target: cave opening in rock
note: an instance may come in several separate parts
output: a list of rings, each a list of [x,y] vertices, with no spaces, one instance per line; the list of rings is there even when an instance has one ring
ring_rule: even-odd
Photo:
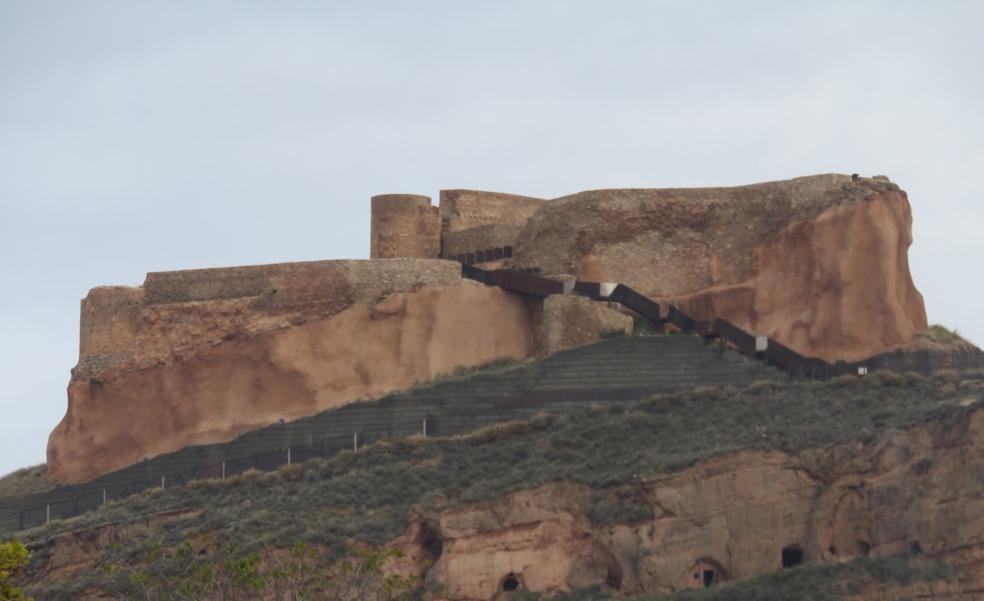
[[[514,574],[510,574],[506,576],[502,583],[502,590],[506,592],[510,592],[515,591],[519,588],[520,584],[518,579]]]
[[[606,571],[605,585],[613,589],[620,589],[622,584],[623,576],[621,568],[616,562],[615,564],[608,567]]]
[[[721,564],[713,558],[707,557],[703,557],[695,562],[692,566],[690,571],[693,575],[693,581],[688,585],[692,588],[706,588],[728,579],[727,574]]]
[[[787,568],[801,564],[803,561],[803,551],[799,546],[791,545],[782,549],[781,559],[782,561],[782,567]]]
[[[437,561],[443,553],[443,538],[437,524],[431,521],[425,521],[421,526],[417,539],[417,542],[424,554],[432,563]]]

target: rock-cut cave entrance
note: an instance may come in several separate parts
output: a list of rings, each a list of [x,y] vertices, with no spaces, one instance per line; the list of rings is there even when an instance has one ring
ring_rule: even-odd
[[[516,575],[511,573],[503,579],[501,587],[502,591],[506,592],[510,592],[515,591],[520,587],[520,583]]]
[[[783,568],[789,568],[801,564],[803,561],[803,551],[798,545],[791,545],[782,549],[781,556],[781,564]]]
[[[693,588],[706,588],[727,579],[726,572],[720,563],[713,559],[708,557],[700,558],[691,568],[690,572],[693,576],[690,586]]]

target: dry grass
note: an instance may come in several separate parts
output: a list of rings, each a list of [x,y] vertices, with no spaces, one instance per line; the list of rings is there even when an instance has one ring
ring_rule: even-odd
[[[34,466],[20,469],[0,478],[0,497],[8,496],[21,495],[44,491],[54,488],[57,484],[46,477],[46,463]]]
[[[785,382],[774,386],[758,383],[744,389],[707,388],[630,403],[601,405],[561,416],[539,415],[526,422],[508,422],[452,438],[410,438],[370,445],[323,461],[314,461],[267,473],[253,471],[222,481],[142,494],[75,519],[71,525],[56,523],[43,530],[24,533],[23,538],[44,553],[43,542],[58,532],[108,522],[133,523],[150,514],[171,510],[197,509],[188,518],[174,521],[143,538],[104,552],[117,562],[145,543],[169,545],[209,533],[245,551],[301,541],[337,550],[356,542],[384,545],[406,531],[413,506],[429,511],[498,498],[506,494],[551,483],[570,482],[590,487],[598,500],[614,499],[616,504],[599,502],[590,517],[601,524],[647,519],[647,514],[629,493],[638,476],[673,473],[708,458],[741,449],[777,449],[792,453],[857,440],[873,444],[886,431],[917,427],[928,422],[957,423],[984,405],[984,380],[947,372],[934,378],[901,376],[851,377],[827,383]],[[63,592],[45,591],[47,601],[71,600],[70,589]]]
[[[916,334],[915,339],[915,343],[918,348],[952,348],[969,347],[974,346],[970,342],[963,338],[956,329],[952,330],[938,324],[934,324],[929,327],[927,331]]]

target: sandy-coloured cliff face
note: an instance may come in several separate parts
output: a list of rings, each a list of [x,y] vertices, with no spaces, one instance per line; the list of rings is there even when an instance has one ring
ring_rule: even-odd
[[[707,461],[674,475],[641,480],[630,490],[618,491],[622,498],[611,500],[651,509],[652,519],[598,526],[588,517],[593,491],[571,485],[554,485],[516,493],[496,501],[449,510],[428,518],[443,542],[443,554],[427,572],[427,580],[442,584],[454,601],[495,599],[507,577],[513,577],[525,588],[539,592],[567,591],[598,585],[617,587],[623,594],[656,594],[701,587],[707,570],[716,582],[739,580],[782,568],[783,548],[802,551],[805,561],[830,563],[863,556],[886,557],[915,552],[944,560],[962,571],[956,599],[961,591],[980,591],[984,583],[980,563],[984,550],[984,413],[978,410],[967,420],[936,424],[906,432],[897,432],[867,445],[858,442],[794,455],[777,452],[740,452]],[[412,554],[414,536],[403,542]]]
[[[831,360],[856,360],[912,343],[914,334],[928,328],[922,298],[911,280],[907,258],[913,216],[905,193],[887,180],[827,175],[729,188],[594,190],[541,203],[518,236],[515,265],[538,268],[546,275],[574,275],[583,280],[621,282],[663,302],[674,302],[699,319],[722,317],[754,333],[767,335],[805,354]]]
[[[457,265],[443,261],[334,262],[152,274],[143,289],[97,289],[83,303],[82,354],[68,389],[69,403],[67,414],[49,437],[48,474],[61,481],[81,481],[149,457],[195,444],[227,440],[244,431],[408,387],[463,366],[478,365],[502,358],[523,359],[533,350],[529,312],[523,300],[504,291],[461,280]]]
[[[61,482],[80,482],[141,460],[191,445],[227,441],[244,432],[282,420],[289,421],[360,400],[376,398],[456,370],[502,359],[523,359],[594,341],[613,330],[631,332],[632,319],[591,300],[569,297],[537,301],[462,279],[459,265],[450,261],[397,259],[362,261],[329,261],[149,274],[143,288],[95,288],[82,303],[80,358],[68,388],[68,411],[48,439],[48,473]]]
[[[590,191],[548,201],[468,190],[445,191],[438,211],[425,196],[389,195],[374,198],[372,214],[372,255],[430,257],[296,263],[148,274],[144,286],[95,288],[82,302],[80,358],[68,389],[68,411],[49,439],[48,464],[52,478],[76,482],[185,445],[226,440],[246,430],[401,389],[459,367],[553,351],[594,340],[605,331],[629,331],[628,319],[582,299],[565,298],[534,301],[462,281],[459,264],[435,258],[440,253],[495,258],[495,267],[539,268],[544,275],[624,283],[658,300],[677,304],[699,319],[724,318],[753,333],[767,335],[803,353],[831,360],[855,360],[912,344],[914,335],[927,327],[922,298],[912,283],[907,260],[912,218],[906,194],[887,180],[828,175],[731,188]]]

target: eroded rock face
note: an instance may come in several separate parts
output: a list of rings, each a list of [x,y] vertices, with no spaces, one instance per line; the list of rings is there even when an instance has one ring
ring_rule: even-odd
[[[338,262],[152,274],[143,289],[97,289],[83,303],[83,331],[80,360],[68,388],[69,404],[66,415],[48,439],[48,475],[62,481],[81,481],[152,456],[194,444],[228,440],[246,430],[406,388],[462,366],[475,366],[501,358],[524,359],[533,349],[529,309],[523,300],[506,292],[460,279],[459,266],[448,261],[387,261]]]
[[[598,502],[597,494],[575,485],[554,485],[517,493],[495,501],[449,510],[438,516],[444,552],[427,574],[428,580],[445,585],[449,598],[458,601],[490,600],[500,593],[506,578],[514,578],[524,587],[537,592],[567,591],[598,584],[614,587],[627,594],[661,593],[739,579],[783,568],[783,561],[834,562],[862,556],[880,557],[923,552],[960,568],[959,591],[948,589],[948,594],[982,590],[984,574],[980,567],[984,551],[984,502],[984,411],[977,410],[969,419],[961,418],[906,432],[889,433],[871,444],[852,443],[794,456],[778,452],[741,452],[714,459],[674,475],[646,480],[612,494],[651,510],[654,518],[602,526],[591,524],[589,508]],[[894,594],[884,591],[878,598],[892,599]]]
[[[661,301],[677,303],[701,320],[721,316],[754,333],[767,335],[805,354],[831,360],[855,360],[911,344],[914,334],[928,328],[922,298],[912,283],[906,254],[911,241],[911,210],[905,193],[885,179],[858,179],[834,174],[730,188],[588,191],[542,203],[519,235],[514,263],[520,267],[539,267],[545,275],[573,275],[583,280],[623,282]]]
[[[538,309],[534,314],[534,325],[536,350],[538,355],[546,355],[598,341],[604,336],[617,335],[631,335],[633,330],[633,321],[631,317],[614,309],[607,307],[605,303],[593,301],[582,297],[563,295],[555,295],[547,298],[537,305]]]

